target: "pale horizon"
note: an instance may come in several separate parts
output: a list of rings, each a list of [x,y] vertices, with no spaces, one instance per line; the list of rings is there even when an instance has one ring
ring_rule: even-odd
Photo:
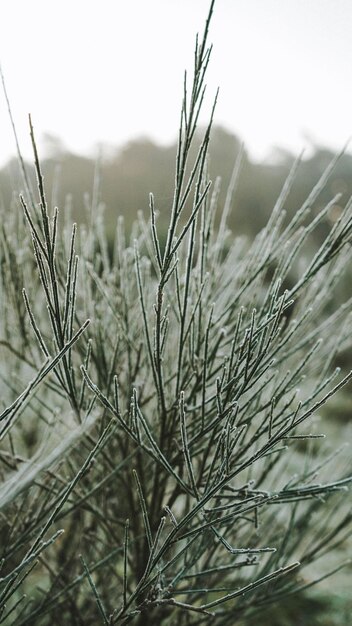
[[[4,3],[0,31],[0,57],[20,144],[25,158],[31,158],[28,124],[28,112],[32,116],[38,143],[45,155],[45,135],[57,136],[67,150],[92,156],[100,143],[116,147],[139,137],[146,137],[164,146],[176,140],[184,69],[191,70],[195,33],[202,32],[209,2],[205,0],[132,0],[127,4],[121,0],[62,1],[56,4],[33,0],[29,3],[19,0],[8,0]],[[214,46],[209,69],[207,96],[201,123],[206,121],[218,85],[220,93],[214,121],[242,139],[251,157],[257,160],[269,158],[275,146],[294,153],[310,149],[312,142],[335,151],[340,149],[352,133],[350,71],[352,56],[352,3],[345,0],[217,0],[208,41]],[[0,165],[15,154],[15,145],[4,96],[0,95]]]

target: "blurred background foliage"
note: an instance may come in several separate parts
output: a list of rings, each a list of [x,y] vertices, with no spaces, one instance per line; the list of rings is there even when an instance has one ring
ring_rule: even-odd
[[[166,146],[159,145],[147,137],[136,138],[119,148],[103,147],[97,148],[97,158],[70,153],[58,137],[48,135],[42,140],[43,153],[41,159],[49,208],[59,207],[62,224],[65,213],[79,224],[85,223],[89,226],[94,210],[98,203],[104,206],[104,226],[111,244],[115,234],[117,216],[123,216],[128,233],[139,212],[149,223],[149,193],[153,192],[158,219],[158,226],[161,237],[166,235],[166,227],[173,200],[175,162],[177,149],[176,143]],[[252,160],[244,147],[242,154],[240,175],[228,224],[235,235],[245,236],[251,241],[266,224],[287,176],[298,156],[277,146],[265,161],[257,162]],[[352,196],[352,155],[346,152],[340,158],[326,186],[311,209],[313,216],[339,193],[341,195],[323,221],[315,230],[309,247],[304,250],[305,255],[312,256],[340,214],[342,209]],[[220,216],[236,160],[242,148],[241,139],[220,126],[215,126],[212,131],[208,168],[214,190],[219,184],[218,207]],[[304,202],[317,181],[335,155],[331,149],[310,143],[308,155],[303,154],[285,209],[288,221]],[[17,158],[13,158],[0,169],[0,207],[5,211],[19,203],[19,192],[23,190],[23,179]],[[348,272],[334,296],[341,302],[352,296],[351,285],[352,272]],[[342,419],[349,419],[352,403],[340,393],[337,414]],[[339,354],[339,365],[345,369],[352,367],[352,360],[350,354]],[[199,128],[190,161],[191,163],[200,144],[203,130]],[[36,190],[36,184],[33,164],[27,163],[26,168]]]
[[[101,146],[97,151],[97,158],[69,153],[59,138],[47,134],[42,143],[44,155],[41,159],[49,208],[58,207],[62,218],[66,212],[79,224],[86,223],[88,227],[92,218],[92,207],[101,202],[104,206],[104,224],[108,238],[112,244],[115,233],[116,217],[123,215],[128,233],[139,212],[149,221],[149,192],[153,193],[157,210],[159,234],[166,236],[166,227],[173,200],[175,162],[177,149],[176,142],[168,146],[159,145],[147,137],[136,138],[119,148]],[[228,224],[234,234],[253,239],[266,224],[287,176],[298,156],[278,147],[273,149],[271,154],[264,162],[253,162],[244,147],[242,155],[240,175]],[[352,154],[346,153],[341,156],[331,177],[311,209],[314,215],[339,193],[341,198],[333,205],[323,222],[315,229],[309,248],[304,250],[304,255],[311,256],[340,214],[342,208],[352,196]],[[215,126],[212,131],[208,168],[214,189],[219,183],[218,216],[224,205],[229,182],[238,156],[242,148],[242,140],[221,126]],[[311,143],[308,156],[303,154],[285,209],[288,221],[304,202],[317,181],[335,155],[333,151]],[[0,205],[2,209],[18,204],[19,193],[23,188],[23,181],[18,161],[15,157],[0,169]],[[352,296],[351,283],[352,273],[347,273],[336,293],[336,298],[342,302]],[[341,418],[349,417],[350,403],[340,394],[339,399],[342,404],[337,411]],[[336,364],[345,368],[352,367],[352,360],[349,354],[342,354]],[[191,163],[200,143],[203,132],[199,129],[191,157]],[[33,164],[27,163],[26,168],[36,190],[36,184]]]
[[[102,156],[95,159],[67,152],[59,139],[49,136],[45,140],[46,149],[42,163],[49,203],[51,199],[62,210],[69,198],[72,203],[74,220],[81,222],[86,220],[85,207],[93,192],[94,173],[99,169],[99,198],[106,206],[105,218],[108,231],[115,223],[117,213],[124,215],[128,224],[134,220],[138,211],[143,211],[148,216],[148,193],[153,192],[161,223],[171,209],[176,145],[162,146],[147,138],[141,137],[130,142],[118,149],[106,151],[102,148]],[[265,162],[253,162],[244,148],[241,174],[229,225],[235,233],[255,236],[265,224],[296,156],[277,147]],[[209,164],[210,177],[214,182],[220,175],[221,181],[219,204],[223,205],[228,185],[235,162],[241,147],[241,140],[220,126],[213,128],[210,151],[211,157]],[[298,209],[334,155],[332,151],[317,145],[311,145],[309,157],[304,155],[286,209],[289,215]],[[340,200],[327,219],[334,220],[339,212],[339,204],[343,205],[352,194],[352,180],[350,174],[352,166],[352,155],[346,153],[340,160],[326,188],[319,198],[320,206],[325,205],[337,192],[343,194]],[[0,169],[0,202],[8,207],[14,189],[23,187],[17,159],[13,159]],[[29,169],[34,177],[32,165],[28,165]]]

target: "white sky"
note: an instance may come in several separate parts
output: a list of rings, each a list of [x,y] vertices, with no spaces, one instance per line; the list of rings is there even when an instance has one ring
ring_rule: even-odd
[[[21,145],[26,156],[30,155],[27,116],[31,111],[38,141],[47,133],[58,136],[70,150],[82,152],[92,151],[99,142],[119,144],[139,135],[147,135],[162,143],[173,141],[177,133],[184,68],[191,68],[195,33],[202,30],[209,0],[30,0],[1,0],[0,57]],[[210,97],[220,85],[220,96],[214,122],[224,125],[243,138],[252,156],[260,160],[268,155],[273,144],[298,152],[309,143],[309,138],[338,150],[352,134],[352,0],[217,0],[210,35],[214,48],[208,78],[209,91],[206,112],[210,107]],[[4,98],[0,92],[0,164],[14,151],[14,144]]]

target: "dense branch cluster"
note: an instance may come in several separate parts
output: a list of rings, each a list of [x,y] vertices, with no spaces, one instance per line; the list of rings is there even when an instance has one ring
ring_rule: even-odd
[[[103,209],[93,196],[89,227],[71,225],[68,211],[60,222],[58,208],[49,208],[31,124],[40,202],[36,203],[28,179],[19,205],[3,214],[1,238],[1,348],[5,406],[0,418],[2,484],[0,488],[1,534],[0,623],[9,624],[139,624],[204,624],[213,619],[222,626],[240,623],[242,618],[313,584],[312,563],[344,541],[352,516],[346,505],[346,491],[352,477],[341,461],[341,474],[330,478],[340,449],[324,459],[317,451],[320,438],[314,417],[322,405],[352,377],[334,368],[337,353],[349,344],[350,301],[335,308],[332,294],[349,260],[352,229],[352,206],[349,202],[314,256],[304,259],[308,239],[338,200],[334,199],[315,216],[310,213],[339,157],[335,159],[290,221],[284,212],[299,163],[297,159],[266,226],[251,245],[235,237],[227,230],[227,221],[241,168],[241,156],[236,162],[225,206],[217,206],[219,180],[212,186],[207,174],[207,159],[213,113],[194,163],[189,155],[205,93],[205,76],[211,52],[207,42],[213,1],[201,41],[197,39],[191,83],[185,74],[173,200],[166,240],[159,237],[157,208],[150,194],[149,214],[140,213],[131,233],[125,233],[123,218],[118,218],[113,244],[104,231]]]

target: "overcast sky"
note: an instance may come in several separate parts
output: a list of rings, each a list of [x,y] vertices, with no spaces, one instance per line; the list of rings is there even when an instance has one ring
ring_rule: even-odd
[[[202,30],[209,2],[203,0],[1,0],[0,57],[21,145],[26,156],[30,154],[28,136],[27,115],[31,111],[38,141],[45,151],[44,133],[60,137],[66,147],[74,151],[93,153],[99,143],[119,144],[137,136],[146,135],[162,143],[173,141],[177,132],[184,68],[191,68],[195,33]],[[250,153],[258,160],[268,157],[272,146],[278,145],[296,152],[313,142],[339,149],[352,133],[352,0],[217,0],[210,35],[214,47],[208,79],[208,98],[205,109],[209,113],[211,98],[219,84],[220,94],[215,120],[243,138]],[[4,98],[0,93],[0,163],[15,151]]]

